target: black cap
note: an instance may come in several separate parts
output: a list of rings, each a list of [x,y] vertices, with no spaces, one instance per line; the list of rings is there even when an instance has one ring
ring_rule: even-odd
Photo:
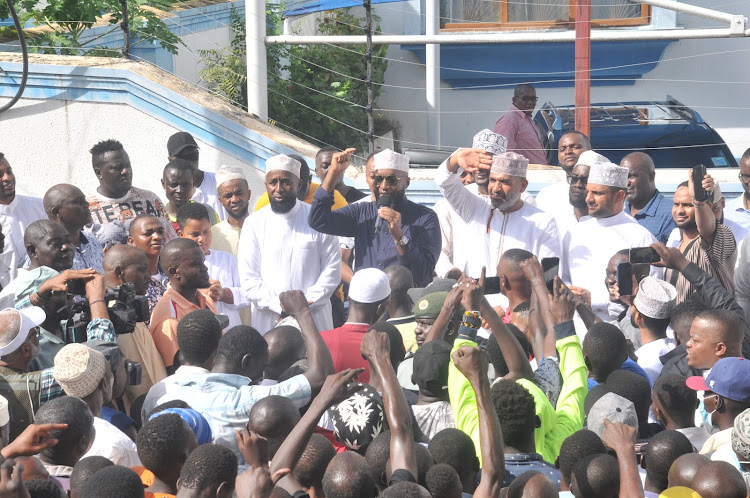
[[[425,344],[415,352],[413,360],[413,369],[412,380],[420,389],[434,396],[438,396],[447,389],[448,381],[448,371],[450,362],[451,346],[446,341],[435,340]]]
[[[168,148],[168,156],[175,156],[188,147],[192,147],[199,148],[192,135],[186,132],[179,132],[172,135],[168,140],[167,148]]]

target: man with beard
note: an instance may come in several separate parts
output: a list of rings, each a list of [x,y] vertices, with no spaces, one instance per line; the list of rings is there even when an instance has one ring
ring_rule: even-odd
[[[568,194],[568,187],[571,175],[574,168],[578,162],[579,157],[585,152],[591,150],[590,138],[581,132],[575,130],[563,135],[558,142],[558,163],[566,175],[566,182],[561,181],[551,184],[541,189],[536,197],[536,206],[554,216],[559,211],[560,207],[564,205]],[[560,226],[558,217],[556,220]]]
[[[212,246],[219,250],[224,251],[237,256],[240,235],[242,227],[249,213],[249,202],[252,194],[245,175],[241,168],[226,166],[222,166],[216,173],[217,190],[219,200],[227,212],[227,219],[213,226],[212,231],[213,239]]]
[[[178,323],[187,315],[193,311],[201,309],[207,309],[217,314],[216,307],[208,291],[210,284],[208,270],[204,262],[204,255],[199,245],[191,239],[178,238],[165,245],[160,257],[162,266],[167,274],[170,284],[152,312],[149,328],[152,336],[167,369],[167,373],[173,373],[175,356],[179,349],[177,338]]]
[[[92,219],[85,196],[82,191],[73,185],[65,184],[59,184],[49,189],[44,197],[44,207],[49,219],[60,223],[69,233],[74,251],[73,269],[81,269],[92,268],[100,273],[104,273],[102,263],[104,252],[103,247],[95,235],[89,233],[85,234],[82,230],[84,226],[92,223]]]
[[[247,220],[248,225],[241,235],[239,245],[239,268],[244,296],[253,305],[252,324],[263,335],[275,326],[283,313],[279,296],[283,291],[301,290],[309,302],[313,319],[319,331],[333,329],[332,312],[330,298],[341,281],[341,257],[338,238],[318,232],[308,225],[308,219],[311,209],[309,205],[298,200],[296,195],[299,189],[301,162],[282,154],[266,159],[266,188],[270,205],[262,208]]]
[[[461,149],[455,153],[437,169],[436,182],[447,200],[467,225],[466,237],[472,246],[465,265],[465,274],[478,279],[483,266],[487,268],[487,276],[495,276],[501,255],[509,249],[525,249],[541,259],[548,257],[563,258],[557,226],[552,216],[524,202],[520,196],[527,186],[526,172],[529,161],[524,157],[512,152],[499,154],[494,156],[481,149]],[[472,172],[489,169],[489,184],[490,204],[467,191],[456,174],[459,167]]]
[[[650,156],[642,152],[633,152],[623,158],[620,165],[629,169],[626,196],[625,212],[635,218],[638,223],[648,229],[661,243],[665,243],[675,226],[672,217],[669,202],[658,190],[655,183],[655,166]]]
[[[674,194],[672,213],[677,228],[673,231],[666,245],[670,247],[676,247],[681,251],[688,261],[696,264],[703,270],[718,280],[730,293],[734,293],[733,279],[735,262],[737,257],[737,247],[733,234],[729,228],[717,222],[710,201],[696,202],[694,198],[692,175],[689,171],[689,180],[680,184]],[[695,293],[694,286],[680,273],[669,268],[665,274],[665,279],[674,285],[678,290],[677,303],[681,303]],[[707,173],[701,185],[709,192],[710,199],[714,186],[714,180]]]
[[[410,201],[406,197],[405,192],[409,184],[409,157],[387,149],[373,155],[373,193],[377,201],[358,202],[332,212],[336,178],[349,167],[351,156],[356,149],[351,148],[333,155],[328,173],[321,187],[316,190],[309,218],[309,226],[315,230],[334,235],[354,238],[355,270],[374,267],[382,270],[396,264],[404,266],[411,270],[416,286],[423,287],[432,281],[436,261],[441,249],[440,228],[436,214],[430,209]],[[378,202],[387,194],[390,202],[386,205],[378,206]]]
[[[16,277],[20,264],[26,253],[24,242],[24,234],[28,226],[34,221],[46,218],[41,199],[16,195],[16,179],[10,164],[4,154],[0,152],[0,225],[4,239],[4,243],[0,248],[0,286],[5,286]]]
[[[611,256],[619,250],[647,246],[655,242],[653,235],[624,212],[625,191],[628,181],[628,169],[608,162],[591,163],[586,187],[587,191],[586,199],[589,217],[572,226],[563,242],[563,246],[568,248],[568,258],[563,262],[563,280],[577,287],[581,287],[591,292],[591,307],[595,314],[605,321],[617,319],[623,307],[613,303],[610,310],[610,297],[606,287],[600,284],[606,279],[606,270]]]

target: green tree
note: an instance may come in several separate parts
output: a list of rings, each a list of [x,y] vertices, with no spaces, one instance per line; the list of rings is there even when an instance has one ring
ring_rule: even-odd
[[[271,122],[320,145],[329,144],[342,148],[353,146],[366,151],[367,103],[365,46],[339,46],[327,45],[289,46],[268,45],[267,52],[269,117]],[[246,86],[246,62],[244,18],[238,23],[232,22],[236,38],[228,49],[201,51],[205,67],[201,72],[202,81],[237,105],[246,108],[247,100],[242,88]],[[364,35],[364,18],[352,15],[349,9],[339,9],[327,13],[318,23],[318,31],[324,35]],[[374,82],[375,101],[379,95],[387,64],[385,58],[388,45],[380,45],[373,48]],[[283,6],[267,4],[268,35],[278,34],[281,30]]]
[[[36,26],[49,28],[40,33],[35,33],[29,40],[29,51],[47,53],[60,53],[64,55],[91,55],[118,56],[117,51],[102,47],[92,48],[92,44],[99,38],[85,39],[86,31],[105,18],[111,27],[103,36],[120,29],[122,18],[122,4],[120,0],[49,0],[42,2],[35,0],[17,0],[15,5],[22,23],[30,21]],[[171,11],[173,0],[127,0],[129,23],[131,37],[136,38],[136,43],[157,43],[172,53],[176,53],[181,42],[179,37],[170,31],[168,27],[153,10]],[[10,16],[6,3],[0,2],[0,18],[6,19]]]

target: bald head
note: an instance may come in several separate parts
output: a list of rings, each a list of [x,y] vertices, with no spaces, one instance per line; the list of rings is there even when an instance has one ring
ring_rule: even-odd
[[[693,480],[698,470],[703,466],[707,464],[711,461],[707,456],[696,453],[691,453],[680,456],[674,461],[670,467],[668,475],[668,487],[681,486],[690,487]]]
[[[407,290],[408,290],[414,287],[414,283],[412,273],[407,267],[400,265],[393,265],[386,268],[384,271],[389,281],[391,292],[392,300],[399,299],[403,299],[407,294]]]
[[[509,249],[503,253],[497,268],[497,273],[501,280],[500,285],[502,294],[506,294],[510,291],[517,292],[526,299],[530,299],[531,291],[530,284],[524,275],[520,267],[521,262],[531,258],[533,254],[522,249]]]
[[[377,494],[377,489],[369,471],[365,458],[355,452],[349,451],[337,455],[330,461],[323,478],[323,487],[324,495],[329,498],[374,498]]]
[[[161,263],[164,270],[168,271],[168,269],[176,266],[187,257],[193,257],[196,249],[202,253],[199,245],[194,240],[185,238],[177,238],[169,242],[164,248],[161,253]]]
[[[300,420],[300,413],[291,400],[283,396],[272,395],[262,399],[253,405],[249,414],[248,429],[269,440],[270,458],[274,456],[281,444]]]
[[[42,219],[35,221],[29,225],[24,233],[24,244],[27,248],[31,245],[34,246],[38,246],[43,240],[52,235],[62,235],[67,233],[64,227],[56,221]]]
[[[699,493],[702,498],[743,498],[747,496],[747,488],[741,473],[732,465],[726,462],[720,461],[712,461],[699,468],[690,486],[690,488]]]
[[[636,209],[643,209],[648,202],[653,198],[656,192],[655,175],[655,167],[653,161],[650,156],[642,152],[634,152],[625,156],[621,161],[620,166],[628,168],[628,180],[626,194],[627,201]]]
[[[554,498],[560,495],[554,483],[544,475],[537,471],[528,471],[515,478],[509,487],[507,497],[510,498]]]
[[[148,264],[148,261],[144,252],[136,247],[122,244],[118,244],[109,249],[103,257],[102,264],[106,274],[113,271],[118,267],[124,267],[144,261]]]
[[[149,215],[140,215],[131,222],[129,226],[129,236],[134,237],[138,234],[140,229],[144,223],[156,223],[161,224],[160,220],[157,217]]]
[[[84,195],[78,187],[68,184],[59,184],[50,188],[46,193],[43,199],[44,210],[49,218],[53,219],[57,216],[52,212],[55,208],[59,209],[63,204],[66,199],[72,199]]]
[[[619,493],[619,484],[620,480],[619,469],[617,459],[610,455],[592,455],[581,460],[577,463],[573,471],[573,483],[572,488],[574,496],[586,498],[602,498],[609,497],[616,498]]]
[[[636,167],[641,168],[650,173],[655,173],[655,166],[653,160],[649,155],[643,152],[633,152],[626,155],[621,161],[620,166],[625,167],[632,168]]]
[[[265,375],[267,379],[277,380],[281,374],[291,367],[296,362],[304,358],[306,354],[306,347],[303,336],[299,330],[294,327],[288,326],[281,326],[273,329],[266,333],[263,337],[268,345],[268,359],[265,371]]]

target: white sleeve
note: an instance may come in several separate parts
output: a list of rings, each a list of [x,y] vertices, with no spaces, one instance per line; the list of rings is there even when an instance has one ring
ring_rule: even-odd
[[[325,234],[321,234],[319,254],[319,264],[321,269],[321,273],[315,283],[305,291],[305,295],[308,300],[312,302],[311,307],[325,305],[337,288],[341,281],[341,251],[339,245],[339,237]]]
[[[486,211],[486,204],[477,196],[468,191],[460,180],[458,175],[449,171],[447,167],[448,158],[439,167],[436,172],[435,180],[441,192],[449,203],[462,219],[468,222],[475,216]]]

